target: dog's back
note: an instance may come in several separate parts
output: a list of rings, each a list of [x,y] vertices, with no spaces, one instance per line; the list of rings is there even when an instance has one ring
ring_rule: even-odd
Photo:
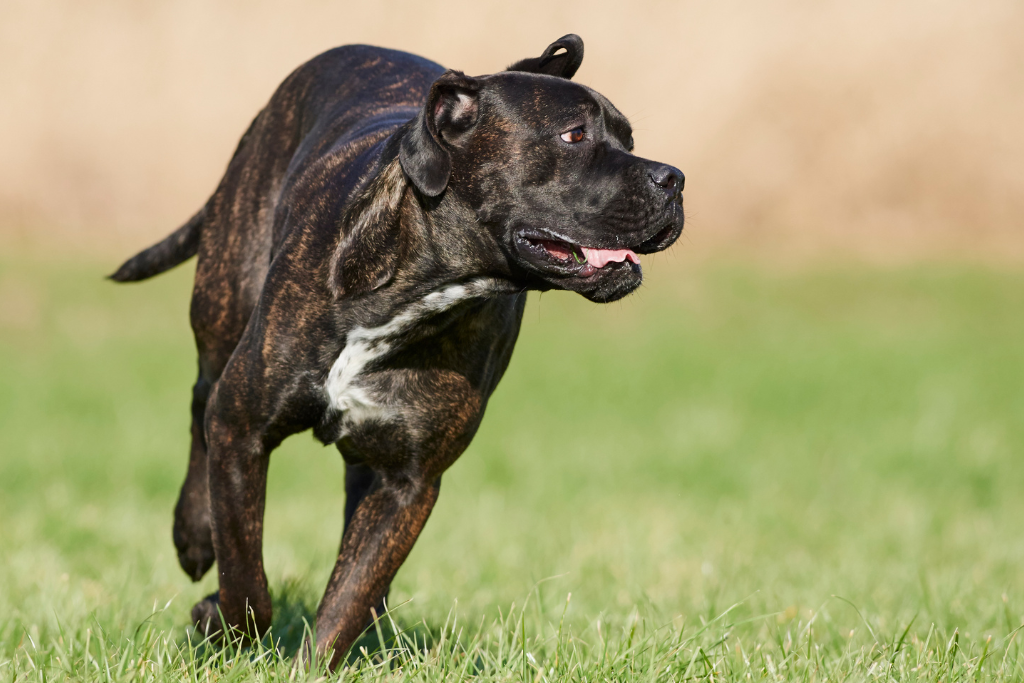
[[[359,170],[353,159],[417,114],[432,83],[444,70],[440,65],[409,53],[364,45],[352,45],[332,49],[311,59],[290,74],[245,131],[213,196],[190,220],[166,239],[126,261],[111,277],[122,282],[143,280],[168,270],[194,255],[215,252],[218,262],[263,264],[263,271],[283,237],[283,221],[275,228],[275,210],[285,192],[293,191],[312,166],[329,166],[333,174]]]
[[[125,262],[111,278],[118,281],[138,281],[162,273],[198,253],[198,260],[191,310],[192,325],[203,356],[212,367],[201,368],[201,374],[216,378],[232,353],[257,302],[271,262],[292,226],[303,224],[288,220],[290,215],[318,209],[309,205],[330,196],[338,207],[343,205],[372,159],[359,160],[360,155],[373,155],[382,141],[418,113],[433,81],[445,70],[440,65],[409,53],[363,45],[334,48],[301,65],[281,84],[242,137],[215,192],[191,220],[167,238]]]

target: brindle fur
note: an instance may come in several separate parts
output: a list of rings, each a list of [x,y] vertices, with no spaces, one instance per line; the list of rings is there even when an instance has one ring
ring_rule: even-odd
[[[344,529],[338,559],[316,617],[316,650],[337,663],[363,629],[422,529],[437,499],[441,475],[467,447],[508,364],[518,333],[527,289],[569,288],[599,302],[620,298],[640,284],[640,267],[616,262],[587,277],[563,263],[545,263],[524,226],[549,226],[552,234],[604,249],[633,245],[641,253],[665,249],[682,231],[681,176],[675,169],[630,155],[629,123],[599,94],[569,81],[582,60],[583,42],[572,34],[552,44],[541,57],[516,63],[506,72],[474,79],[410,54],[366,46],[339,47],[315,58],[289,75],[244,134],[217,190],[197,215],[170,237],[128,261],[111,277],[119,281],[142,280],[199,254],[190,313],[200,361],[192,402],[192,443],[187,474],[175,512],[173,536],[182,569],[196,581],[217,561],[220,590],[194,606],[192,619],[204,631],[217,631],[221,620],[251,636],[260,636],[271,624],[271,603],[261,555],[268,456],[286,436],[310,429],[323,443],[336,443],[346,463]],[[329,374],[351,339],[359,338],[363,364],[342,403],[332,403]],[[594,146],[585,156],[555,140],[573,116],[590,122]]]

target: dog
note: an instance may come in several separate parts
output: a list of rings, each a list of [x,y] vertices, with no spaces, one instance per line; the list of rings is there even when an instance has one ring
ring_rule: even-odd
[[[203,633],[217,633],[223,623],[254,639],[269,629],[272,609],[261,552],[268,456],[287,436],[310,429],[323,444],[336,444],[344,460],[346,501],[340,553],[316,615],[315,650],[337,666],[385,596],[437,500],[442,473],[465,451],[481,422],[488,400],[508,365],[519,332],[527,290],[570,290],[598,303],[621,299],[642,284],[639,255],[665,250],[683,230],[683,175],[676,167],[634,156],[631,124],[604,96],[571,80],[583,60],[583,41],[573,34],[553,42],[539,57],[521,60],[499,73],[474,78],[408,53],[361,45],[336,48],[315,57],[288,76],[242,137],[220,184],[204,206],[175,233],[125,262],[110,278],[119,282],[144,280],[198,255],[190,315],[200,366],[191,401],[191,447],[187,474],[175,509],[173,537],[181,567],[196,582],[217,562],[220,589],[194,606],[191,619]]]

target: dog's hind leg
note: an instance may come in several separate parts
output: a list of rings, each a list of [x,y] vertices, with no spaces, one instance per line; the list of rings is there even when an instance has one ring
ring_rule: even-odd
[[[191,446],[187,473],[174,511],[173,540],[177,550],[180,567],[195,581],[199,581],[214,563],[215,555],[212,540],[204,417],[208,398],[211,390],[211,385],[201,374],[193,388],[192,408]]]
[[[180,566],[193,581],[199,581],[215,562],[210,503],[205,415],[210,395],[241,335],[242,326],[237,323],[233,325],[217,325],[206,322],[213,317],[208,311],[210,306],[203,306],[205,292],[193,294],[192,321],[199,354],[199,376],[194,386],[191,408],[191,445],[187,472],[174,512],[173,539],[177,552]]]
[[[201,243],[190,310],[190,317],[199,358],[199,376],[194,386],[192,402],[192,439],[187,473],[175,508],[173,537],[181,567],[194,581],[198,581],[212,566],[215,556],[212,538],[207,462],[207,445],[204,425],[206,408],[211,394],[241,337],[257,300],[265,271],[264,263],[269,263],[269,245],[256,238],[263,233],[247,234],[249,248],[258,251],[260,243],[267,253],[240,256],[225,246],[229,235],[240,228],[225,218],[221,199],[215,196],[209,203],[206,230]]]
[[[256,281],[252,278],[243,286],[210,277],[216,270],[202,261],[197,271],[197,282],[191,306],[191,319],[199,356],[199,376],[194,386],[191,409],[192,419],[192,439],[187,473],[175,508],[173,537],[181,567],[194,581],[199,581],[214,563],[215,555],[212,537],[205,423],[205,414],[210,395],[241,337],[257,296]]]

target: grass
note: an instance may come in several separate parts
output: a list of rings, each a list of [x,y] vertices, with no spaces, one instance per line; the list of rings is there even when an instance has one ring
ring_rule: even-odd
[[[1021,680],[1024,672],[1019,632],[1024,612],[1024,273],[961,265],[930,265],[887,270],[856,266],[785,271],[719,262],[668,273],[660,260],[642,293],[601,308],[566,293],[532,298],[511,367],[471,448],[445,476],[439,505],[392,589],[393,614],[354,651],[345,680],[675,681],[688,680]],[[340,536],[344,472],[338,452],[299,434],[275,453],[271,466],[265,550],[275,607],[273,638],[251,649],[205,646],[186,628],[190,605],[217,585],[212,574],[193,586],[178,568],[170,539],[171,511],[186,464],[189,392],[195,363],[187,321],[188,267],[139,286],[113,286],[99,278],[113,263],[0,256],[0,681],[102,680],[119,681],[302,679],[289,664],[326,583]]]

